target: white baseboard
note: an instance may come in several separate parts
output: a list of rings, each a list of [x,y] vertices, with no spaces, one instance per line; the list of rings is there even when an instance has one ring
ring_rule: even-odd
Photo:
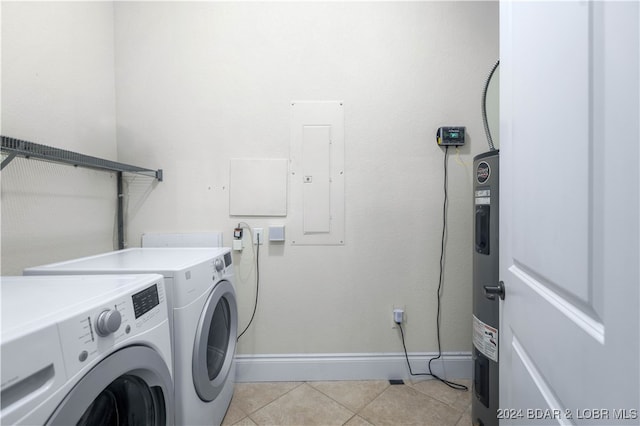
[[[237,355],[235,359],[236,365],[236,382],[295,381],[365,380],[412,379],[428,379],[430,376],[410,376],[404,353],[391,353],[367,354],[357,353],[355,354],[275,354]],[[443,354],[441,358],[432,362],[433,373],[443,378],[452,379],[472,379],[472,357],[470,352],[451,352]],[[428,360],[434,357],[438,354],[421,353],[408,355],[414,373],[426,373]]]

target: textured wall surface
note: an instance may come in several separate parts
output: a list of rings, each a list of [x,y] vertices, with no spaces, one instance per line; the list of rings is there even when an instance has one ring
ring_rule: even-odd
[[[1,134],[7,136],[114,160],[116,156],[113,6],[111,2],[2,2],[2,59]],[[2,171],[2,275],[20,275],[24,267],[112,250],[116,209],[116,179],[112,174],[17,158]]]
[[[287,242],[260,246],[260,300],[254,324],[240,342],[239,354],[352,353],[401,352],[401,342],[392,322],[392,307],[404,307],[409,352],[436,351],[435,322],[442,220],[444,150],[435,144],[435,129],[447,125],[467,125],[467,145],[449,155],[449,209],[441,342],[445,351],[469,351],[471,346],[471,164],[473,155],[487,150],[479,109],[484,80],[498,56],[498,7],[496,2],[285,2],[281,3],[209,2],[136,2],[2,3],[2,134],[165,171],[165,182],[158,183],[144,177],[127,177],[127,245],[137,247],[144,232],[223,231],[226,245],[231,245],[232,229],[240,222],[265,229],[271,224],[289,226],[288,217],[238,217],[229,215],[229,165],[232,158],[290,158],[290,101],[295,100],[340,100],[344,102],[345,144],[345,244],[334,246],[294,246]],[[19,273],[23,267],[112,249],[115,214],[115,179],[112,175],[18,159],[2,172],[2,273]],[[253,308],[255,281],[252,250],[234,254],[241,327],[247,324]]]
[[[341,246],[293,246],[288,242],[260,247],[260,300],[254,324],[240,342],[239,353],[310,353],[401,352],[398,330],[392,328],[392,306],[405,307],[409,351],[437,351],[435,324],[443,192],[443,150],[435,144],[435,130],[442,125],[467,125],[468,140],[457,157],[452,149],[449,161],[449,222],[442,320],[442,345],[446,351],[469,351],[471,346],[471,157],[487,150],[481,118],[480,100],[485,79],[498,56],[498,7],[496,2],[390,2],[160,3],[117,3],[115,9],[118,152],[122,160],[156,165],[165,169],[166,181],[156,186],[138,179],[129,185],[128,244],[138,246],[142,232],[224,231],[225,243],[230,246],[233,228],[241,221],[266,229],[269,224],[291,225],[285,217],[230,217],[229,212],[229,166],[231,158],[289,158],[291,100],[343,100],[345,119],[345,244]],[[250,249],[235,255],[241,327],[247,323],[252,312],[255,288]]]

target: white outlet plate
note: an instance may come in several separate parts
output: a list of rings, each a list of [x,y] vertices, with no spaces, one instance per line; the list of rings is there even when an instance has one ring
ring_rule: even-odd
[[[262,228],[253,228],[253,243],[262,245],[264,242],[264,232],[263,234],[264,229]]]
[[[403,327],[407,322],[407,314],[406,305],[402,304],[393,304],[391,308],[390,317],[391,323],[391,327],[392,329],[396,329],[398,328],[398,324],[394,321],[393,311],[396,309],[402,309],[403,311],[403,323],[402,321]]]

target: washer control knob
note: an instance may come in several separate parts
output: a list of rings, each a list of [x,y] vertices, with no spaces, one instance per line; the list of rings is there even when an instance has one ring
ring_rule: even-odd
[[[214,262],[214,266],[216,271],[220,272],[224,269],[224,265],[223,261],[219,258],[216,258]]]
[[[107,336],[112,333],[118,330],[122,322],[122,318],[120,312],[116,310],[107,309],[100,313],[97,319],[96,324],[96,330],[98,334],[103,337]]]

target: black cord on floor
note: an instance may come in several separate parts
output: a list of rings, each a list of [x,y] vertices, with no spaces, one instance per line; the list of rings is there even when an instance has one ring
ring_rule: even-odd
[[[410,375],[415,376],[430,376],[433,374],[429,373],[415,373],[413,372],[410,364],[406,347],[403,329],[401,323],[397,323],[401,334],[402,342],[403,347],[406,361],[409,369]]]
[[[438,356],[431,358],[428,362],[428,373],[413,373],[409,360],[405,343],[404,334],[401,324],[398,324],[400,329],[405,356],[411,376],[430,376],[440,381],[450,387],[457,390],[467,391],[468,387],[462,384],[452,382],[440,377],[433,373],[431,366],[432,361],[442,358],[440,331],[441,303],[442,289],[444,281],[444,259],[447,224],[448,192],[448,147],[446,145],[444,157],[444,190],[443,213],[443,223],[441,239],[441,246],[439,276],[439,281],[437,295],[437,330]]]
[[[259,258],[260,242],[260,238],[258,234],[257,240],[256,257],[255,262],[256,260],[256,290],[254,306],[252,315],[249,322],[243,331],[237,336],[237,342],[242,337],[249,328],[253,321],[256,313],[258,301],[259,287],[259,277],[260,279],[259,270]]]

